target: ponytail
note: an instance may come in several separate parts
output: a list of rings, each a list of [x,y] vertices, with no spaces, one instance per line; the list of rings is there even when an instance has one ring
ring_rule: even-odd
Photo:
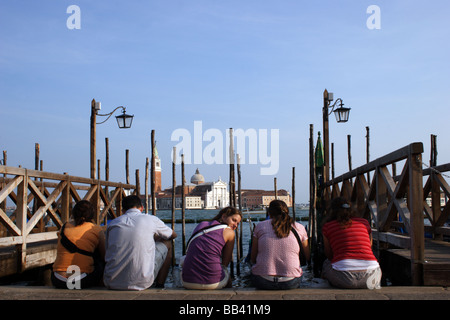
[[[280,200],[273,200],[269,205],[269,215],[272,220],[272,226],[275,233],[278,238],[284,238],[288,236],[290,232],[292,227],[293,221],[289,214],[289,210],[285,202]]]

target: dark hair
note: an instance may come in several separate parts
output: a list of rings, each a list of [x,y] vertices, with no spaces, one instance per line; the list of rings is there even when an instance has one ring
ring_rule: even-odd
[[[352,222],[351,218],[353,217],[351,207],[347,200],[346,199],[341,197],[336,197],[338,198],[334,198],[331,202],[331,213],[327,220],[328,221],[336,220],[341,226],[344,229],[350,226],[351,226]]]
[[[280,200],[274,200],[270,202],[268,210],[269,215],[272,221],[273,230],[278,238],[284,238],[288,236],[291,230],[294,221],[289,214],[289,210],[285,202]]]
[[[134,195],[131,195],[124,198],[123,197],[122,204],[122,208],[125,212],[126,211],[132,208],[138,208],[142,207],[142,203],[140,198],[138,196]]]
[[[95,209],[92,203],[86,200],[82,200],[77,203],[76,204],[72,210],[72,216],[75,222],[75,226],[81,225],[85,222],[91,222],[94,217],[95,213]]]
[[[228,217],[232,216],[236,214],[239,214],[241,217],[242,219],[242,213],[238,210],[236,208],[232,207],[228,206],[230,207],[226,207],[220,210],[219,213],[212,219],[215,220],[220,221],[220,220],[224,214]]]

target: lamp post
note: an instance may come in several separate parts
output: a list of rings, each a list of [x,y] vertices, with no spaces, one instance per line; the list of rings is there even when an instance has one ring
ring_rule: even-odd
[[[90,131],[90,175],[91,179],[96,179],[96,125],[101,124],[107,121],[111,117],[114,112],[120,108],[122,109],[122,114],[116,117],[117,122],[120,129],[126,129],[131,127],[132,121],[134,116],[126,114],[126,109],[122,106],[117,107],[111,112],[107,114],[98,114],[98,111],[101,110],[101,102],[96,102],[94,98],[91,103]],[[97,123],[95,118],[98,116],[107,117],[104,121]]]
[[[333,93],[329,92],[325,89],[323,96],[323,131],[324,153],[324,167],[323,180],[325,184],[329,179],[329,168],[330,170],[329,161],[329,128],[328,117],[333,111],[335,114],[337,123],[344,123],[348,121],[349,116],[350,108],[342,107],[344,106],[343,101],[340,97],[335,101],[333,105],[330,105],[333,100]],[[340,106],[335,110],[336,105]],[[331,111],[328,110],[331,109]]]

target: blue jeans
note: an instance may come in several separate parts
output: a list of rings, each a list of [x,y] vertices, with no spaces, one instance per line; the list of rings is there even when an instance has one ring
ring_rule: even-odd
[[[273,281],[270,281],[260,276],[251,274],[251,279],[253,286],[254,286],[259,289],[270,290],[287,290],[292,289],[299,288],[300,283],[301,279],[300,277],[292,279],[293,280],[283,281],[281,282],[276,280],[278,279],[275,276]]]

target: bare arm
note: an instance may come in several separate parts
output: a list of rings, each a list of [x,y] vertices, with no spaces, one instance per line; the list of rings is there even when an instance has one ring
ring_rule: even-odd
[[[254,265],[256,262],[256,260],[258,252],[258,239],[255,237],[253,237],[252,240],[251,257],[251,261]]]
[[[331,261],[333,257],[333,253],[330,245],[328,240],[324,235],[323,237],[324,245],[324,249],[326,257]]]
[[[233,230],[226,228],[223,232],[224,239],[225,241],[225,245],[222,252],[222,265],[227,266],[231,262],[235,239],[235,233]]]
[[[310,263],[311,260],[310,251],[308,239],[307,239],[302,242],[302,246],[304,251],[305,257],[308,263]]]

